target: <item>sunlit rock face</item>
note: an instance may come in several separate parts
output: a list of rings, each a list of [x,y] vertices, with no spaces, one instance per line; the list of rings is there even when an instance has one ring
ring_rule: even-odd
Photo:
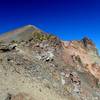
[[[0,43],[0,100],[100,100],[100,59],[95,45],[91,40],[86,37],[80,40],[64,41],[61,40],[55,36],[44,32],[35,27],[31,25],[29,25],[24,27],[8,33],[0,37],[1,42]]]
[[[85,36],[82,40],[78,41],[64,41],[62,42],[64,50],[63,53],[64,51],[63,55],[64,61],[69,64],[72,64],[72,66],[75,66],[75,64],[78,69],[82,71],[82,68],[83,70],[85,66],[85,71],[86,69],[90,72],[92,72],[90,73],[94,75],[94,76],[99,78],[100,77],[99,73],[98,75],[95,75],[99,72],[100,68],[99,70],[100,66],[99,68],[100,64],[100,58],[98,54],[98,52],[96,48],[94,43],[89,39],[86,37]],[[94,64],[97,63],[96,66]],[[95,67],[98,66],[98,68]],[[66,52],[66,56],[65,54]],[[92,66],[94,65],[94,67]],[[66,60],[67,59],[69,60]],[[82,67],[83,65],[83,68]]]

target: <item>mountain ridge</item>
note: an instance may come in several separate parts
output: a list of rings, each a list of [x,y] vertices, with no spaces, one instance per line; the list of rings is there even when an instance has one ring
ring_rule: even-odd
[[[80,40],[63,41],[61,40],[57,37],[53,35],[49,34],[46,33],[37,28],[35,28],[31,25],[29,25],[17,31],[16,30],[2,36],[0,40],[4,40],[0,43],[0,94],[0,100],[54,100],[100,100],[100,68],[100,58],[98,54],[98,52],[95,45],[92,40],[86,37]]]

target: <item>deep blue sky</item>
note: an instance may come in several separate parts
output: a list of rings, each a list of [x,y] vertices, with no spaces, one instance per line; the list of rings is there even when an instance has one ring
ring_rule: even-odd
[[[80,39],[85,36],[88,36],[94,41],[100,51],[100,48],[100,25],[100,0],[0,0],[0,33],[3,33],[16,28],[19,27],[29,24],[32,24],[47,32],[53,33],[59,37],[60,38],[64,40]]]

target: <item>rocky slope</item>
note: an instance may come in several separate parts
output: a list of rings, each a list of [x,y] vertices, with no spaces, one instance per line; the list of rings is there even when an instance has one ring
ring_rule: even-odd
[[[100,66],[100,58],[97,50],[94,43],[89,39],[85,36],[82,40],[76,41],[77,40],[71,41],[63,41],[59,39],[55,36],[48,34],[31,25],[29,25],[22,28],[7,33],[0,37],[0,91],[0,100],[100,100]]]

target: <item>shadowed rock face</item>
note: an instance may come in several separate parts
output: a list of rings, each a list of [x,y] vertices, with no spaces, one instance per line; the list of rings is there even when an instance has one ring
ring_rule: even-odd
[[[90,51],[91,51],[97,55],[98,55],[98,52],[95,45],[92,41],[92,39],[91,41],[88,37],[84,37],[82,40],[84,47],[85,47]]]
[[[55,36],[48,34],[31,25],[29,25],[11,32],[9,32],[0,37],[1,42],[0,45],[0,100],[100,100],[100,59],[96,49],[95,45],[91,40],[86,37],[81,40],[77,41],[76,40],[70,41],[63,41],[59,39]]]
[[[84,46],[88,48],[88,45],[95,47],[94,43],[91,41],[93,40],[91,40],[87,37],[85,37],[82,39]]]

